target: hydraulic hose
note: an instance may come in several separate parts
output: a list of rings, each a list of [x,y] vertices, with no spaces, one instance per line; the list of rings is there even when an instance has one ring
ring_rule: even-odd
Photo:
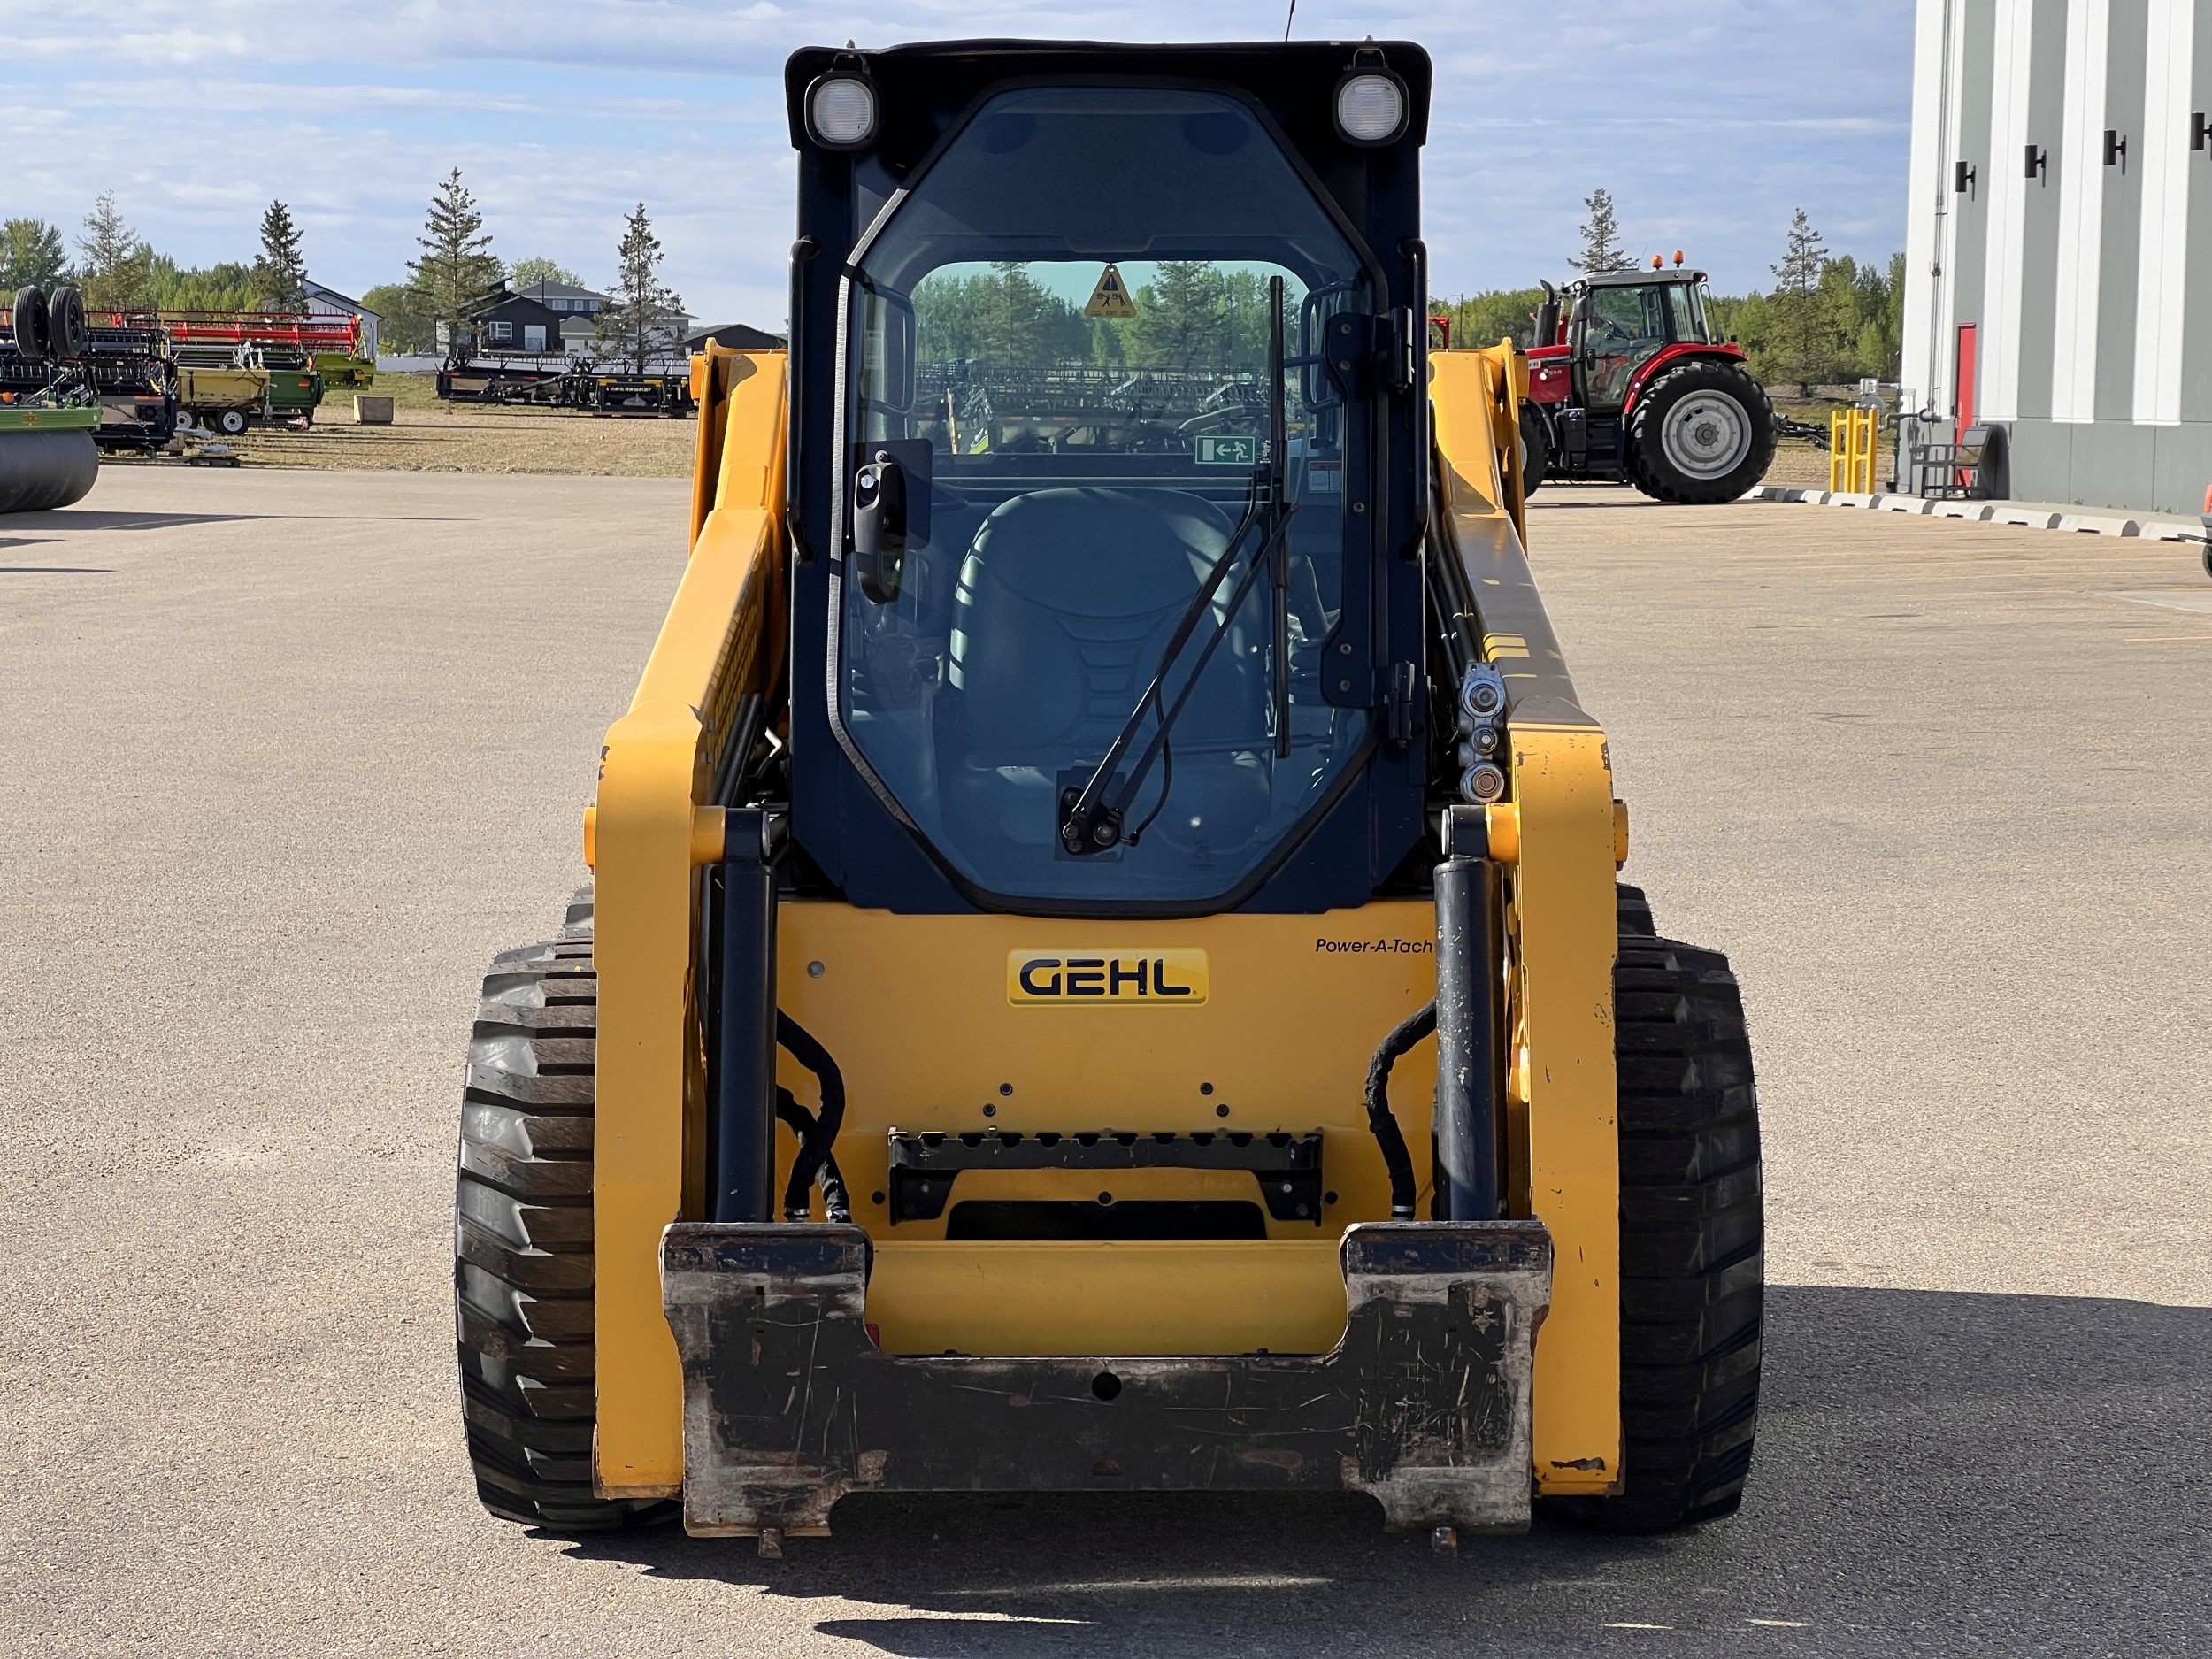
[[[818,1118],[810,1118],[805,1130],[793,1123],[801,1142],[786,1194],[786,1210],[803,1218],[807,1210],[806,1194],[819,1175],[834,1172],[833,1151],[845,1113],[846,1094],[841,1071],[825,1047],[787,1014],[779,1010],[776,1018],[777,1042],[817,1078],[822,1104]],[[778,1116],[791,1124],[781,1110],[788,1092],[780,1091]],[[837,1177],[839,1201],[844,1200],[841,1179]],[[825,1180],[826,1210],[830,1203],[830,1188]]]
[[[1388,1105],[1387,1085],[1396,1060],[1436,1030],[1436,1008],[1433,1000],[1391,1030],[1375,1051],[1367,1073],[1364,1096],[1370,1127],[1378,1142],[1389,1175],[1393,1220],[1412,1220],[1415,1217],[1416,1182],[1412,1162],[1401,1128]]]
[[[806,1160],[806,1148],[818,1132],[816,1117],[798,1103],[788,1089],[778,1087],[776,1116],[795,1132],[803,1148],[785,1195],[786,1221],[804,1221],[809,1215],[808,1181],[802,1179],[801,1166]],[[833,1153],[825,1153],[821,1160],[819,1179],[824,1195],[826,1217],[832,1223],[849,1223],[850,1219],[849,1200]]]

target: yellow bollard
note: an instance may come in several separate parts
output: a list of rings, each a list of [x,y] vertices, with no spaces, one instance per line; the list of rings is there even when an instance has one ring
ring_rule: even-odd
[[[1831,411],[1830,491],[1872,494],[1878,429],[1878,411],[1871,407]]]

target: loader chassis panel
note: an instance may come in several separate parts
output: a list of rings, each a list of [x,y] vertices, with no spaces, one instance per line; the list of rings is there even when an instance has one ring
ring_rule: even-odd
[[[852,1190],[856,1217],[883,1239],[942,1239],[945,1217],[895,1217],[890,1161],[895,1130],[1021,1136],[1177,1133],[1189,1152],[1120,1169],[995,1170],[979,1148],[954,1179],[950,1202],[1023,1195],[1093,1199],[1231,1199],[1263,1204],[1255,1153],[1187,1148],[1192,1133],[1324,1138],[1321,1223],[1333,1239],[1348,1218],[1388,1214],[1387,1177],[1361,1108],[1363,1077],[1376,1041],[1434,995],[1433,904],[1417,897],[1312,916],[1249,914],[1164,921],[1041,924],[1035,918],[993,916],[904,917],[827,902],[787,900],[780,918],[779,1004],[839,1058],[850,1102],[836,1154]],[[1066,944],[1137,956],[1204,942],[1211,994],[1202,1006],[1011,1003],[1003,990],[1009,949],[1050,942],[1056,925]],[[1424,1042],[1402,1064],[1392,1094],[1426,1200],[1432,1043]],[[1296,1215],[1267,1222],[1271,1239],[1311,1240],[1317,1222]],[[807,1103],[815,1098],[810,1076],[785,1055],[779,1079]],[[1069,1305],[1061,1314],[1072,1335],[1093,1310]],[[795,1148],[789,1132],[780,1132],[782,1182]],[[933,1346],[975,1347],[951,1335]]]
[[[1148,1358],[889,1356],[872,1344],[865,1326],[866,1237],[857,1227],[679,1223],[665,1234],[661,1263],[668,1317],[683,1357],[686,1529],[695,1534],[826,1533],[834,1503],[849,1491],[1105,1490],[1348,1490],[1376,1497],[1394,1532],[1448,1524],[1475,1530],[1521,1530],[1530,1519],[1531,1347],[1547,1304],[1552,1246],[1540,1223],[1356,1225],[1340,1246],[1350,1314],[1343,1341],[1327,1354]]]

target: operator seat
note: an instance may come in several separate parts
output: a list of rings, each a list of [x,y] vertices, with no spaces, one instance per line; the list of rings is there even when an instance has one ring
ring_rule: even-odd
[[[1069,487],[1025,493],[997,506],[978,530],[962,565],[954,601],[947,695],[936,728],[938,777],[949,826],[981,867],[1056,851],[1057,795],[1065,773],[1095,766],[1132,711],[1195,594],[1225,550],[1234,525],[1215,504],[1181,489]],[[1173,790],[1147,841],[1156,836],[1194,858],[1243,845],[1268,814],[1266,662],[1256,605],[1248,600],[1242,617],[1220,643],[1172,733]],[[1240,561],[1194,632],[1164,688],[1163,703],[1171,707],[1244,566]],[[1132,805],[1133,827],[1158,803],[1167,768],[1156,761]],[[1153,728],[1148,718],[1123,768],[1133,767]]]

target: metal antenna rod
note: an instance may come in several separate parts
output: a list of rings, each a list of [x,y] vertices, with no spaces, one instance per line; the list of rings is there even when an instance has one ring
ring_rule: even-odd
[[[1285,34],[1283,37],[1286,42],[1290,39],[1292,26],[1294,20],[1296,0],[1289,0],[1288,10],[1286,16]]]

